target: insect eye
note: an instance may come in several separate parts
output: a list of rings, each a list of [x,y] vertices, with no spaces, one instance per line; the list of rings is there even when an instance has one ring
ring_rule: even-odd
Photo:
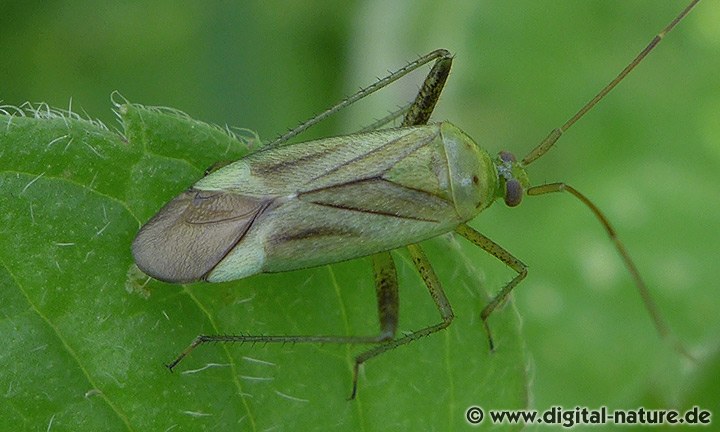
[[[519,205],[522,199],[523,193],[523,188],[520,182],[516,179],[509,179],[506,183],[506,190],[504,200],[507,206],[512,207]]]
[[[499,156],[502,161],[508,163],[516,162],[516,159],[513,153],[504,150],[499,152]]]

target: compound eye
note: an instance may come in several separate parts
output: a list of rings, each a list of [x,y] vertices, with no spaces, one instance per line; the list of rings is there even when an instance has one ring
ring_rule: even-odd
[[[516,179],[509,179],[506,183],[506,190],[504,199],[506,206],[513,207],[519,205],[522,199],[524,191],[522,186],[520,182]]]
[[[511,163],[516,162],[516,159],[513,153],[504,150],[499,152],[499,156],[502,161],[507,163]]]

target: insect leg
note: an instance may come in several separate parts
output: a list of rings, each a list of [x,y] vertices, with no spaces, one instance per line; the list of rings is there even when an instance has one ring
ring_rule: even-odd
[[[449,73],[449,64],[453,56],[446,50],[442,49],[438,49],[427,54],[408,64],[402,68],[351,95],[341,101],[323,112],[304,122],[271,142],[269,146],[281,145],[316,124],[346,107],[362,99],[396,81],[411,72],[433,61],[448,63],[447,69]],[[422,89],[426,88],[427,80]],[[419,101],[416,97],[415,105]],[[432,76],[433,71],[429,72]],[[447,77],[447,71],[444,76]],[[442,88],[442,84],[440,84],[440,89]],[[415,124],[423,124],[421,123],[412,123]]]
[[[243,343],[329,343],[366,344],[384,342],[392,339],[396,332],[398,321],[399,300],[398,295],[398,283],[395,265],[389,252],[381,252],[372,256],[373,268],[375,275],[375,280],[380,328],[380,333],[374,336],[343,336],[325,335],[317,336],[295,335],[278,336],[268,335],[200,335],[170,363],[166,365],[171,371],[191,352],[200,345],[212,342]],[[357,380],[356,375],[353,380],[353,394],[354,396]]]
[[[353,386],[350,400],[355,397],[357,390],[358,373],[360,365],[368,360],[395,348],[407,344],[424,336],[426,336],[448,327],[454,318],[454,314],[451,306],[444,292],[440,282],[429,261],[419,245],[413,244],[407,246],[413,261],[428,289],[430,294],[438,309],[442,318],[442,322],[424,328],[406,335],[398,339],[391,340],[362,353],[356,357],[353,373]]]
[[[376,337],[377,342],[391,340],[395,335],[398,323],[399,309],[398,282],[396,268],[394,262],[390,253],[386,251],[372,255],[373,267],[375,275],[375,281],[379,321],[380,323],[380,334]]]
[[[413,102],[407,104],[392,112],[368,126],[361,129],[358,133],[376,130],[402,116],[404,116],[401,126],[423,125],[427,123],[432,112],[439,98],[449,74],[452,63],[452,57],[448,52],[444,52],[441,57],[437,59],[433,67],[426,77],[421,88]]]
[[[427,123],[433,110],[439,98],[449,74],[452,63],[452,57],[449,52],[442,50],[437,51],[444,51],[437,60],[428,74],[413,103],[410,107],[402,122],[401,126],[423,125]]]
[[[488,319],[491,314],[498,306],[502,304],[510,293],[527,275],[527,266],[522,262],[492,240],[465,224],[461,224],[456,228],[456,232],[474,244],[478,246],[498,259],[517,272],[518,274],[502,288],[498,294],[493,298],[490,301],[481,312],[481,316],[488,338],[490,349],[494,350],[494,344],[491,332],[488,323]]]
[[[378,130],[389,124],[399,118],[404,116],[410,109],[413,105],[415,101],[413,101],[391,112],[387,115],[360,129],[353,133],[363,133]]]

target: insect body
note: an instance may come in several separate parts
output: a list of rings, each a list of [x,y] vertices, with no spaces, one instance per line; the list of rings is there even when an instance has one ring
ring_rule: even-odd
[[[365,256],[418,242],[450,231],[474,217],[505,192],[505,180],[498,176],[498,167],[507,172],[509,163],[499,158],[494,160],[469,137],[449,122],[431,125],[393,129],[319,140],[260,151],[224,167],[203,179],[172,201],[145,225],[134,244],[135,256],[141,269],[155,278],[172,282],[203,280],[214,282],[238,279],[262,272],[277,272],[309,267]]]
[[[265,148],[213,172],[164,206],[140,231],[133,244],[133,253],[138,267],[155,278],[171,282],[209,281],[214,282],[237,279],[263,272],[278,272],[309,267],[370,255],[374,270],[381,331],[374,336],[251,336],[199,336],[168,367],[172,370],[194,347],[207,342],[296,342],[378,344],[355,358],[351,399],[356,394],[359,365],[389,350],[446,328],[455,317],[435,271],[417,242],[453,231],[491,254],[517,273],[482,310],[481,316],[492,349],[493,343],[487,319],[527,274],[526,265],[496,243],[465,224],[501,196],[509,207],[518,205],[523,196],[567,191],[588,207],[603,225],[624,261],[660,334],[669,333],[636,267],[604,215],[589,199],[564,182],[530,186],[524,169],[548,151],[561,135],[617,85],[700,0],[694,0],[613,80],[561,127],[554,130],[520,162],[508,151],[492,157],[452,123],[427,124],[450,71],[452,57],[447,50],[435,50],[346,99],[283,136]],[[430,62],[435,62],[413,103],[392,117],[403,115],[402,126],[290,145],[286,141],[329,116]],[[441,316],[441,322],[395,338],[398,321],[398,280],[390,249],[406,247]]]

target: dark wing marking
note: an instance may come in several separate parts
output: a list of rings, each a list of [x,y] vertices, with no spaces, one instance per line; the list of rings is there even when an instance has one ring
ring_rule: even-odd
[[[424,129],[412,130],[369,151],[337,164],[313,177],[307,184],[313,189],[351,182],[359,177],[380,177],[394,167],[397,163],[416,151],[425,146],[437,136],[437,132],[430,133]]]
[[[200,280],[215,267],[242,238],[254,221],[273,200],[228,193],[190,189],[178,196],[163,207],[153,218],[144,225],[133,242],[132,248],[136,263],[143,272],[157,279],[169,282],[187,282]]]
[[[429,222],[437,222],[444,220],[443,216],[453,217],[455,214],[454,207],[450,202],[429,193],[399,185],[381,178],[359,180],[299,194],[297,198],[303,201],[335,208]]]
[[[324,160],[329,159],[345,150],[342,146],[328,147],[306,145],[303,149],[306,153],[297,155],[291,152],[290,157],[281,154],[290,150],[295,150],[295,148],[287,147],[279,147],[277,151],[273,152],[273,148],[259,152],[254,157],[256,160],[252,165],[253,174],[264,178],[281,175],[294,170],[318,169],[315,167]],[[272,157],[276,153],[280,154],[280,157]]]
[[[275,245],[283,243],[296,242],[321,238],[341,238],[346,239],[359,237],[360,234],[350,229],[333,226],[317,226],[303,227],[299,228],[291,226],[285,231],[277,233],[270,233],[269,243]]]
[[[427,222],[438,222],[457,218],[452,202],[445,197],[415,187],[409,184],[400,184],[384,176],[413,154],[416,158],[419,150],[424,149],[438,134],[431,130],[417,129],[382,144],[369,151],[337,164],[313,177],[308,189],[302,190],[297,194],[299,200],[333,208]],[[413,168],[419,173],[416,177],[412,172],[407,172],[402,176],[409,183],[415,183],[420,186],[424,177],[433,177],[434,173],[424,170],[424,165],[430,165],[429,158],[433,152],[427,152],[427,162]],[[414,163],[426,161],[415,159]]]

